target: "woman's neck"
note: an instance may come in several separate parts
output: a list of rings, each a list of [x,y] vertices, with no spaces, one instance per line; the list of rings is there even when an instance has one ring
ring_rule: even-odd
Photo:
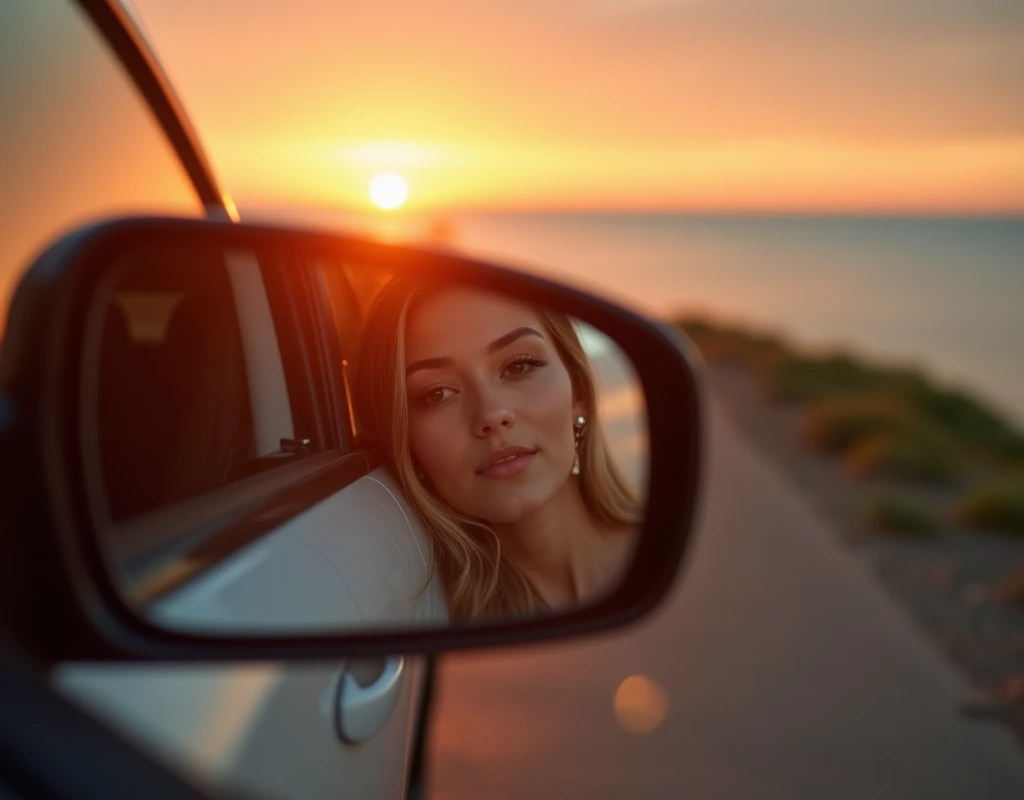
[[[609,582],[617,573],[619,547],[595,521],[586,507],[577,480],[569,480],[555,497],[540,510],[514,524],[493,526],[501,540],[504,553],[520,566],[546,602],[553,607],[579,604],[611,588]]]

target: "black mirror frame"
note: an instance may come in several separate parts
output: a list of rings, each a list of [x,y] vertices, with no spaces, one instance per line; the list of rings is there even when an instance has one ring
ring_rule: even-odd
[[[4,343],[0,387],[13,401],[15,417],[14,458],[21,480],[21,520],[33,519],[33,533],[46,539],[37,552],[57,563],[46,563],[38,589],[44,596],[46,622],[33,638],[34,649],[47,659],[193,661],[326,659],[421,653],[530,643],[605,631],[631,623],[651,611],[664,597],[676,578],[691,535],[698,500],[704,444],[700,358],[682,332],[573,288],[537,276],[440,250],[387,243],[339,233],[193,219],[134,217],[99,222],[63,237],[40,256],[17,289]],[[76,411],[81,366],[78,351],[89,298],[114,256],[126,248],[186,242],[221,248],[246,248],[316,254],[334,251],[361,262],[372,261],[399,270],[415,268],[514,296],[524,301],[556,306],[611,336],[635,365],[647,402],[650,449],[648,509],[629,577],[616,592],[591,606],[555,615],[524,620],[457,624],[448,628],[334,635],[224,637],[188,634],[158,628],[133,613],[112,583],[90,520],[81,471],[79,417]],[[40,507],[50,510],[45,521],[32,516]]]

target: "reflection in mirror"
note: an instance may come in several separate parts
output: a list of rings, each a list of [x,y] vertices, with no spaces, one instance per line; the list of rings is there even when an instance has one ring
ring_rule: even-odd
[[[479,288],[345,261],[334,255],[313,259],[239,251],[195,252],[183,246],[178,252],[133,252],[113,264],[92,303],[83,344],[82,455],[93,520],[116,585],[133,608],[162,627],[223,635],[287,635],[423,627],[555,613],[591,603],[617,588],[628,568],[642,520],[649,462],[644,396],[629,360],[607,335],[552,308],[541,308]]]

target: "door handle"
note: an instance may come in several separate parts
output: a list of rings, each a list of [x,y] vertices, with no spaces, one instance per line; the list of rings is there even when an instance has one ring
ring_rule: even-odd
[[[393,713],[401,693],[405,669],[405,659],[401,657],[384,659],[362,660],[350,662],[346,667],[338,684],[335,715],[337,734],[347,744],[357,744],[368,740],[382,731]]]

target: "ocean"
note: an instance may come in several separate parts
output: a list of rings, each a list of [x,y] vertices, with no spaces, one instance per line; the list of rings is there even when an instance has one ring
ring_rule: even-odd
[[[940,382],[966,389],[1024,426],[1024,218],[923,219],[897,218],[701,216],[675,214],[509,213],[463,213],[447,218],[454,244],[473,253],[509,261],[591,289],[650,314],[668,316],[695,312],[781,334],[798,344],[815,349],[843,348],[868,358],[919,367]]]
[[[920,368],[944,385],[964,388],[1024,428],[1024,218],[961,218],[745,216],[716,216],[672,213],[454,212],[436,216],[397,217],[382,226],[351,217],[294,210],[272,216],[316,224],[341,224],[414,238],[441,231],[453,246],[474,255],[496,259],[587,288],[649,314],[667,317],[694,312],[780,334],[798,345],[817,350],[841,348],[872,360]]]

